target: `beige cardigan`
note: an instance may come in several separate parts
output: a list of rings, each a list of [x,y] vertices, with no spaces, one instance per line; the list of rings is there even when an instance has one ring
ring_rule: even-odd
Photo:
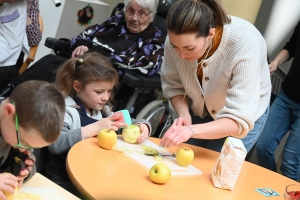
[[[242,19],[231,16],[232,20],[230,24],[224,25],[223,32],[220,44],[218,48],[213,55],[202,63],[203,75],[202,88],[196,75],[197,67],[197,63],[188,61],[181,58],[171,45],[168,36],[165,43],[165,48],[164,59],[161,72],[162,85],[164,96],[169,99],[175,96],[187,94],[189,98],[189,105],[195,114],[202,117],[206,115],[204,107],[204,102],[211,116],[215,119],[224,118],[232,118],[241,126],[242,130],[240,134],[234,137],[243,137],[254,127],[254,123],[266,110],[270,101],[271,87],[270,74],[267,61],[267,47],[264,39],[258,30],[250,23]]]

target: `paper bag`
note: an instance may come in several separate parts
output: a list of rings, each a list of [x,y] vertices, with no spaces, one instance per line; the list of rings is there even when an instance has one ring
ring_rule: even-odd
[[[219,157],[211,173],[211,178],[214,186],[220,188],[224,189],[233,190],[234,187],[239,175],[246,156],[247,152],[241,140],[236,138],[230,137],[228,137],[225,141],[223,146]]]

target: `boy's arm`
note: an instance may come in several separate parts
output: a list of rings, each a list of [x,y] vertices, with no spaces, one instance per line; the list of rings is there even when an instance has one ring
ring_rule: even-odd
[[[70,126],[66,123],[64,123],[64,125],[60,135],[58,139],[52,144],[48,146],[50,153],[55,154],[59,154],[67,152],[73,145],[82,140],[81,129],[82,128],[79,128],[71,130]]]

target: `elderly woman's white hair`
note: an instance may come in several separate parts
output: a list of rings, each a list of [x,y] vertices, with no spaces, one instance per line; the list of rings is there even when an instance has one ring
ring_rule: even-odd
[[[151,12],[151,16],[153,21],[153,18],[155,15],[157,11],[158,3],[159,5],[159,0],[135,0],[137,4],[144,8],[150,10]],[[125,8],[125,9],[127,8],[127,4],[132,1],[134,0],[124,0]]]

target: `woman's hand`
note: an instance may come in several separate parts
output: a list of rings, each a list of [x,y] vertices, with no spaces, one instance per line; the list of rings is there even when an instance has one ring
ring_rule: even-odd
[[[138,137],[137,142],[138,143],[140,143],[147,139],[149,136],[149,129],[147,125],[143,123],[139,124],[138,125],[140,129],[141,133],[142,134]]]
[[[82,55],[89,50],[88,47],[87,47],[83,45],[77,47],[76,48],[72,53],[72,57],[77,57]]]
[[[278,67],[277,63],[273,62],[272,61],[269,65],[270,75],[273,75],[276,70],[277,70],[277,65]]]
[[[7,199],[3,193],[3,191],[6,191],[12,194],[13,194],[15,189],[17,186],[17,181],[18,181],[17,177],[10,173],[1,173],[0,176],[0,199],[6,200]]]
[[[18,185],[19,189],[21,187],[23,183],[25,178],[27,178],[30,174],[32,170],[32,168],[35,162],[34,161],[34,160],[29,157],[31,153],[30,151],[26,150],[24,153],[28,154],[28,158],[26,158],[25,162],[24,160],[25,166],[25,167],[21,169],[19,175],[17,177],[19,183]]]
[[[181,144],[181,143],[185,142],[189,139],[194,135],[193,131],[189,127],[185,126],[178,126],[173,124],[167,131],[164,135],[161,141],[160,146],[162,147],[166,147],[166,148]]]
[[[104,130],[102,129],[112,130],[116,131],[121,127],[127,126],[126,123],[118,122],[122,116],[118,115],[114,115],[109,117],[101,119],[98,121],[88,125],[84,127],[82,127],[82,133],[85,139],[86,138],[92,137],[98,135],[99,131]]]

